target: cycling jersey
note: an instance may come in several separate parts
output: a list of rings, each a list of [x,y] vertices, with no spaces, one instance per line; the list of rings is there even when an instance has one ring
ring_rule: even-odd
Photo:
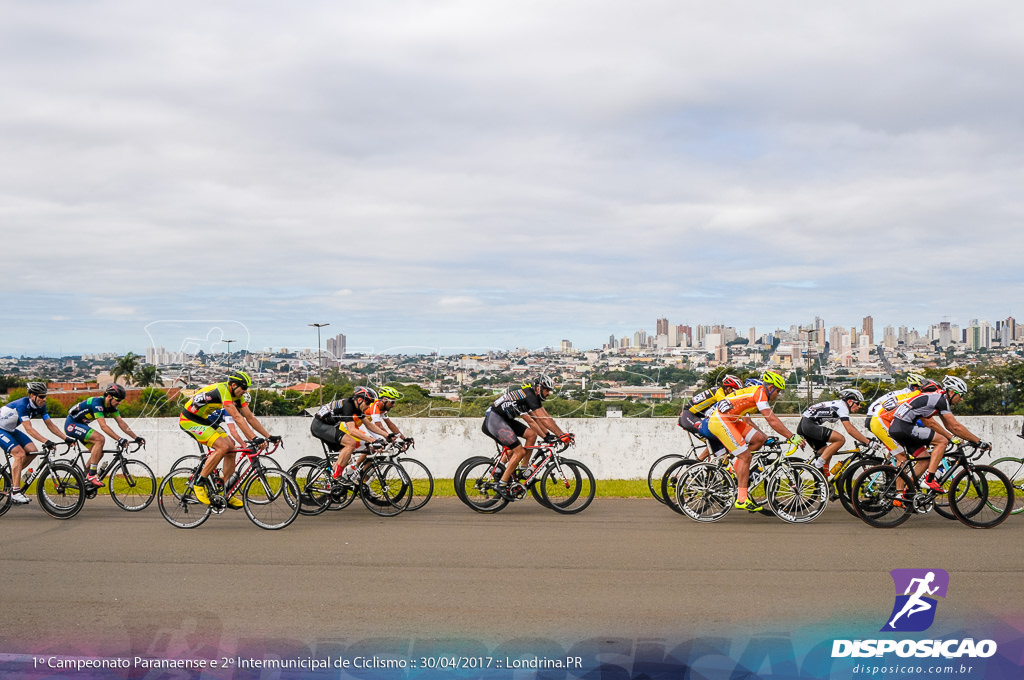
[[[702,416],[715,404],[726,396],[723,388],[719,387],[705,390],[693,396],[688,403],[686,409],[695,415]]]
[[[21,422],[37,418],[49,421],[50,417],[46,410],[45,401],[42,406],[35,406],[27,396],[0,407],[0,428],[9,432],[15,431]]]
[[[520,416],[542,408],[541,400],[532,387],[528,388],[522,388],[510,389],[496,399],[488,410],[494,411],[511,420],[515,419]]]
[[[802,413],[802,417],[812,421],[817,424],[829,423],[838,421],[847,422],[849,421],[850,410],[845,400],[837,399],[818,403],[810,406]]]
[[[937,414],[941,416],[952,413],[948,398],[944,391],[929,393],[922,393],[904,402],[898,407],[893,416],[894,424],[898,421],[904,424],[913,426],[917,420],[927,418]]]
[[[866,416],[870,418],[878,413],[889,400],[915,392],[918,389],[910,387],[907,387],[884,394],[873,401],[869,406],[866,412]]]
[[[240,409],[249,405],[244,396],[237,399],[232,396],[230,386],[226,381],[206,386],[193,394],[183,407],[181,415],[190,420],[207,425],[212,425],[211,416],[215,416],[226,404],[233,403]]]
[[[918,396],[922,393],[916,389],[901,390],[885,395],[887,398],[880,406],[874,415],[875,419],[881,422],[885,429],[891,427],[896,412],[902,404]]]
[[[385,421],[391,421],[387,411],[383,406],[381,400],[376,400],[364,412],[364,416],[368,416],[370,421],[375,424],[379,425],[383,427]]]
[[[361,424],[364,413],[355,403],[354,396],[343,399],[333,401],[321,406],[314,416],[327,425],[337,425],[339,430],[349,433],[348,427],[358,428]]]
[[[708,416],[716,413],[728,418],[738,418],[748,415],[757,411],[770,410],[770,403],[764,385],[755,385],[738,390],[720,400],[709,409]]]
[[[72,422],[83,425],[98,418],[116,417],[120,417],[117,408],[112,406],[108,408],[105,404],[106,400],[104,396],[91,397],[73,406],[68,412],[66,422]]]

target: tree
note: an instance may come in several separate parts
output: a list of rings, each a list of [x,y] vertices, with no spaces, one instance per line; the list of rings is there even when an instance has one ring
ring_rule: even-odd
[[[126,355],[116,360],[111,374],[114,382],[118,382],[119,378],[123,377],[126,384],[132,384],[136,378],[136,373],[139,368],[139,357],[132,352],[128,352]]]
[[[158,366],[148,364],[140,367],[135,373],[134,380],[136,385],[140,387],[147,387],[155,385],[163,385],[164,381],[160,373]]]

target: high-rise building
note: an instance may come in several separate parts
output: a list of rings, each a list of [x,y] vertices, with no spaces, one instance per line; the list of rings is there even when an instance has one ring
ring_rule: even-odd
[[[868,336],[869,344],[874,345],[873,316],[867,316],[863,318],[862,327],[862,333]]]
[[[641,329],[634,333],[633,343],[635,347],[640,348],[644,348],[647,344],[647,335],[645,330]]]
[[[328,358],[336,360],[344,358],[346,351],[346,336],[343,334],[338,334],[336,337],[326,339],[326,351]]]
[[[659,318],[656,322],[656,331],[655,335],[668,335],[668,329],[669,323],[667,318]]]
[[[567,353],[572,352],[573,346],[571,341],[567,339],[561,340],[560,351],[563,353]]]
[[[938,332],[939,348],[948,348],[952,343],[952,331],[950,322],[940,322],[938,325]]]

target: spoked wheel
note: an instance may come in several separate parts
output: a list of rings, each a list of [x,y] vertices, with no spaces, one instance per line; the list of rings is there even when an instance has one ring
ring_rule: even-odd
[[[299,513],[306,515],[317,515],[323,513],[330,505],[332,501],[332,484],[331,473],[324,460],[315,458],[313,462],[300,462],[292,466],[289,471],[298,486],[300,500]]]
[[[261,468],[255,472],[246,483],[242,493],[243,506],[247,515],[253,523],[262,528],[272,530],[284,528],[291,524],[299,514],[300,500],[299,487],[291,476],[287,473],[275,468]]]
[[[199,526],[208,519],[212,512],[210,506],[204,504],[199,501],[195,494],[192,481],[194,468],[179,468],[171,471],[163,479],[159,487],[157,497],[158,508],[165,519],[174,526],[181,528],[193,528]]]
[[[698,522],[714,522],[720,520],[731,510],[736,499],[736,487],[734,478],[718,464],[704,462],[689,466],[679,478],[676,488],[676,501],[685,515]]]
[[[855,481],[869,468],[878,465],[879,461],[869,460],[859,460],[847,466],[833,482],[837,494],[843,508],[849,513],[855,517],[859,517],[856,509],[853,504],[852,497],[852,491]]]
[[[917,494],[912,479],[906,473],[898,474],[896,468],[889,465],[880,465],[868,468],[854,483],[852,493],[853,503],[859,517],[871,526],[882,528],[893,528],[905,522],[913,512],[913,497]]]
[[[1011,457],[1003,457],[992,462],[991,466],[997,469],[1005,475],[1014,490],[1014,494],[1013,505],[1011,509],[1011,514],[1017,515],[1024,511],[1024,459]]]
[[[679,454],[667,454],[654,461],[649,470],[647,480],[649,489],[653,497],[661,503],[669,502],[663,491],[663,481],[666,471],[685,458]]]
[[[956,474],[950,486],[949,493],[950,506],[957,519],[973,528],[991,528],[997,526],[1007,519],[1013,510],[1015,494],[1013,487],[1005,475],[995,467],[986,465],[976,465],[973,470],[964,469]]]
[[[690,466],[698,462],[696,459],[682,458],[673,463],[665,470],[659,483],[662,498],[665,505],[680,514],[685,514],[678,504],[676,498],[676,489],[679,478],[685,471]]]
[[[110,496],[117,505],[123,509],[132,512],[141,511],[150,505],[156,496],[157,490],[156,478],[149,466],[139,460],[131,459],[124,459],[111,474],[107,480]]]
[[[409,505],[412,499],[411,488],[411,481],[403,468],[399,465],[389,462],[385,462],[377,465],[366,472],[359,488],[359,495],[367,509],[380,516],[388,517],[397,515],[405,510]]]
[[[0,515],[5,514],[9,509],[12,503],[12,498],[13,490],[11,478],[7,470],[3,468],[0,472]]]
[[[814,520],[826,509],[829,501],[829,485],[823,473],[812,465],[804,463],[791,463],[787,469],[783,468],[772,475],[766,484],[767,501],[774,514],[785,521],[792,523],[805,523]]]
[[[84,506],[86,499],[86,482],[80,470],[76,467],[67,463],[57,462],[50,464],[48,469],[37,479],[37,496],[41,506],[46,513],[57,519],[68,519],[78,514]]]
[[[544,472],[539,482],[542,494],[549,507],[560,514],[575,514],[587,508],[594,499],[596,492],[595,480],[589,468],[578,460],[563,459],[560,465],[551,466]]]
[[[415,459],[402,457],[397,461],[406,472],[411,482],[411,491],[412,497],[406,511],[415,511],[425,506],[432,496],[434,488],[434,480],[430,471],[423,463]]]
[[[462,480],[457,486],[461,498],[469,507],[478,512],[488,514],[497,512],[507,506],[509,501],[498,494],[493,488],[493,484],[500,479],[505,467],[500,463],[493,464],[490,458],[479,457],[475,462],[468,465],[463,469]]]

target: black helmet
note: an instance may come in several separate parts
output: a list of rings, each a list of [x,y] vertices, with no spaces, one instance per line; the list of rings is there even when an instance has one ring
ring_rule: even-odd
[[[377,401],[378,397],[377,393],[371,388],[364,386],[359,386],[354,389],[353,398],[362,398],[369,402]]]
[[[46,384],[42,382],[27,382],[27,391],[29,395],[46,396],[48,391]]]
[[[126,391],[124,387],[118,384],[114,383],[106,388],[104,392],[105,395],[114,397],[120,400],[124,400],[126,396]]]

